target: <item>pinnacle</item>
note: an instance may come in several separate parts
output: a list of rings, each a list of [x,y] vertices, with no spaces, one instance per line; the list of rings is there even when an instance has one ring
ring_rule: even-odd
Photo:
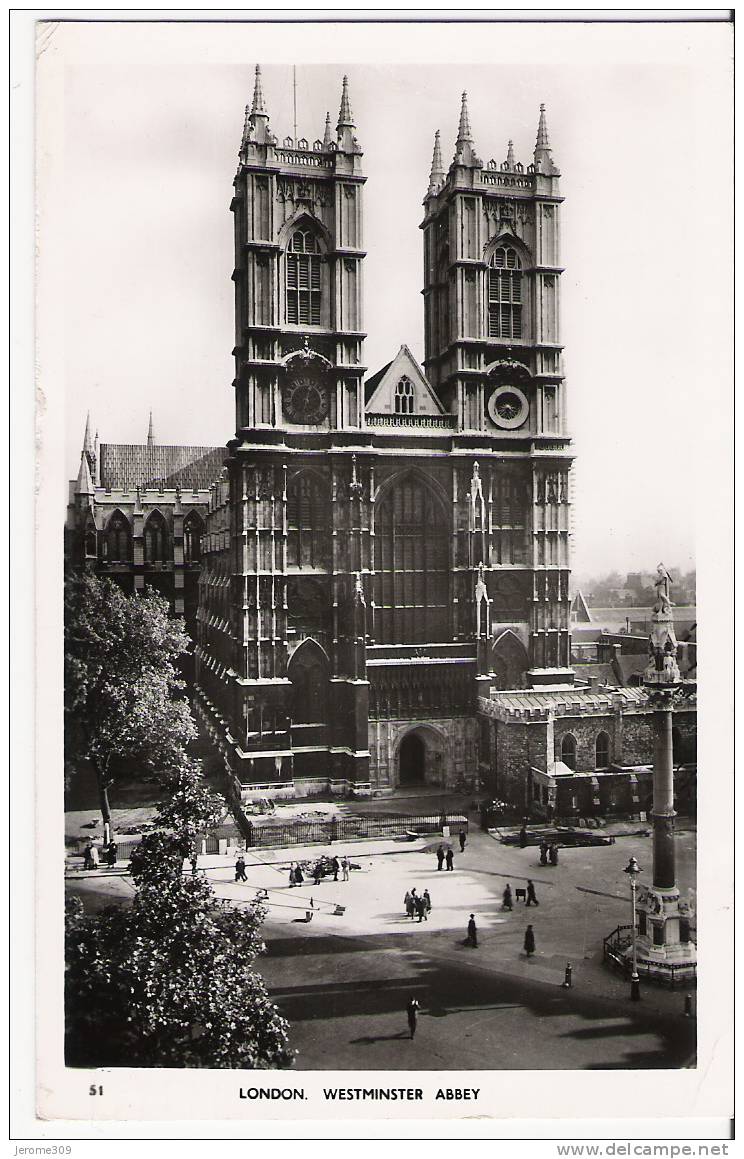
[[[90,430],[90,411],[87,412],[83,450],[89,454],[93,452],[93,447]]]
[[[255,82],[253,98],[251,109],[251,116],[259,115],[268,116],[265,104],[264,96],[262,88],[261,71],[260,65],[256,63],[255,70]]]
[[[472,143],[473,139],[469,120],[469,116],[467,104],[467,91],[462,92],[462,100],[459,125],[458,132],[457,145],[466,142]]]
[[[540,109],[540,113],[536,144],[536,150],[541,149],[550,150],[550,146],[545,111],[545,104],[541,102]]]
[[[435,192],[444,177],[442,161],[440,139],[440,132],[438,129],[435,134],[434,146],[431,170],[429,184],[429,192]]]
[[[337,131],[344,127],[354,128],[355,126],[351,109],[348,88],[348,77],[344,75],[342,86],[342,94]]]
[[[511,139],[508,141],[508,145],[506,163],[509,170],[514,170],[515,161],[513,143]]]
[[[149,417],[149,422],[147,440],[147,444],[148,448],[152,448],[154,445],[154,439],[153,418],[152,411],[150,408]]]
[[[330,112],[326,112],[325,128],[323,142],[324,147],[329,147],[333,141],[332,134]]]

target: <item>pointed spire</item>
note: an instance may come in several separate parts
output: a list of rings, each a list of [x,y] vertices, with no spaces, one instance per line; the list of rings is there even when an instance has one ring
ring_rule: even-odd
[[[268,128],[269,116],[266,106],[263,91],[260,65],[256,63],[253,99],[250,108],[246,105],[246,112],[241,149],[250,141],[259,144],[273,144],[274,140]]]
[[[515,160],[513,144],[513,140],[509,138],[508,145],[506,163],[507,167],[510,171],[514,169]]]
[[[147,439],[147,445],[148,449],[153,449],[155,442],[154,435],[152,410],[150,410],[149,415],[149,423]]]
[[[438,129],[435,133],[433,155],[429,183],[429,188],[428,192],[430,195],[435,193],[445,178],[442,161],[440,138],[440,132]]]
[[[351,109],[349,96],[348,77],[344,75],[343,80],[341,101],[338,122],[336,127],[337,137],[336,142],[337,148],[340,153],[361,155],[361,150],[354,134],[355,125]]]
[[[480,159],[476,155],[470,123],[467,102],[467,92],[463,92],[455,153],[452,163],[476,167],[481,165]]]
[[[259,64],[255,65],[255,78],[253,99],[251,109],[251,117],[255,117],[257,114],[268,117],[263,94],[262,85],[261,68]]]
[[[88,411],[87,413],[83,446],[83,450],[86,454],[91,455],[94,453],[93,443],[91,438],[90,427],[90,412]]]
[[[337,134],[344,127],[355,128],[353,117],[351,110],[348,88],[348,77],[344,74],[342,85],[342,95],[338,121],[337,126]]]
[[[329,148],[333,141],[330,112],[326,112],[325,128],[323,140],[323,145],[324,149]]]
[[[75,493],[78,495],[94,495],[94,490],[87,453],[84,449],[81,455],[81,463],[77,480]]]
[[[540,104],[540,114],[534,156],[535,171],[550,175],[558,175],[558,170],[552,158],[545,111],[545,104]]]
[[[462,92],[462,99],[457,142],[458,146],[465,142],[469,142],[472,144],[473,139],[469,120],[469,116],[467,104],[467,91]]]

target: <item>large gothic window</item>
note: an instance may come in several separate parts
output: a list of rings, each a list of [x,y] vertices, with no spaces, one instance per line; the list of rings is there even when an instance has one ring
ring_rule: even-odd
[[[502,338],[522,338],[522,264],[516,249],[500,245],[491,256],[488,278],[488,315],[489,337]]]
[[[296,475],[290,480],[287,491],[288,561],[290,566],[306,568],[327,568],[330,552],[330,503],[327,489],[322,481],[311,472],[304,471]]]
[[[144,533],[145,561],[149,563],[164,562],[168,559],[168,532],[164,517],[160,512],[156,511],[150,515],[145,526]]]
[[[412,382],[408,377],[404,376],[396,383],[395,394],[395,414],[413,414],[414,410],[415,390]]]
[[[429,487],[420,478],[408,476],[387,492],[378,506],[376,520],[375,600],[376,610],[375,635],[379,643],[412,643],[441,642],[450,638],[449,623],[449,527],[443,507]]]
[[[195,511],[191,511],[184,520],[183,534],[184,542],[184,559],[186,563],[201,563],[202,551],[202,537],[204,530],[204,525],[202,519]]]
[[[121,512],[116,511],[111,517],[106,528],[105,543],[105,553],[107,562],[111,563],[120,562],[129,562],[131,557],[131,534],[129,522]]]
[[[298,230],[291,236],[286,257],[286,319],[288,324],[321,325],[321,267],[317,240],[310,230]]]

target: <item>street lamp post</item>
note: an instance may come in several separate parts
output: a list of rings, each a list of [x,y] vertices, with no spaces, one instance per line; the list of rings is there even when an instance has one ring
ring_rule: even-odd
[[[631,857],[627,866],[624,871],[629,875],[632,907],[632,965],[630,997],[632,1001],[640,1001],[640,981],[637,969],[636,919],[636,901],[637,877],[641,870],[635,857]]]

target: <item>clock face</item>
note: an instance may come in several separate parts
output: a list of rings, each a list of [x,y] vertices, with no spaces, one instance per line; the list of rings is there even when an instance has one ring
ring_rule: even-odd
[[[324,382],[311,375],[299,374],[290,379],[284,390],[283,407],[286,416],[291,422],[316,424],[320,422],[326,417],[329,407],[329,391]]]
[[[496,389],[491,396],[488,403],[488,411],[491,419],[495,425],[503,429],[515,429],[523,425],[529,415],[529,404],[527,398],[519,388],[509,385],[504,385]]]

